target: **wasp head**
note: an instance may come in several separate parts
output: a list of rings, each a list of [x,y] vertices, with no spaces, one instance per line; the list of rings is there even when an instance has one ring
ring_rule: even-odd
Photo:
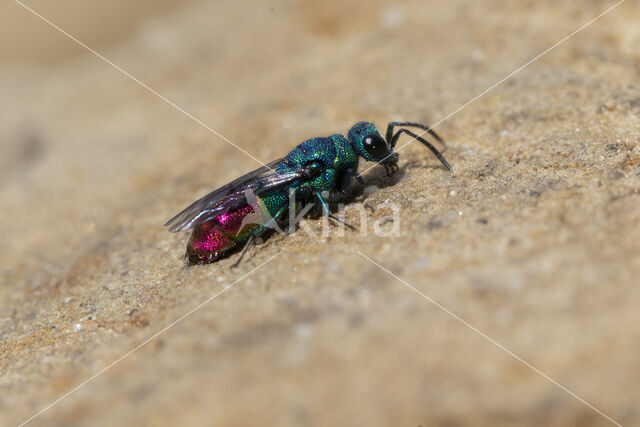
[[[355,152],[361,157],[368,161],[379,163],[385,166],[388,176],[399,169],[397,165],[398,161],[398,154],[394,152],[390,146],[380,134],[373,124],[369,122],[358,122],[348,131],[348,138]]]

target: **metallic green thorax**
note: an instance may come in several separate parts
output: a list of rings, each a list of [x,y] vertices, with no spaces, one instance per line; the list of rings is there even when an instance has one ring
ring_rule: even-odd
[[[333,166],[336,170],[341,170],[352,169],[353,171],[357,171],[359,158],[355,153],[348,140],[343,135],[335,134],[330,137],[333,141],[336,152],[336,155],[334,159]]]
[[[260,205],[257,209],[265,210],[273,217],[278,217],[287,207],[288,200],[292,195],[296,200],[313,201],[318,201],[317,194],[343,192],[348,188],[352,178],[356,176],[360,157],[373,161],[377,160],[370,157],[363,148],[362,139],[367,135],[379,133],[373,124],[368,122],[359,122],[348,131],[348,138],[340,134],[334,134],[328,137],[318,137],[309,139],[301,143],[288,153],[277,167],[276,172],[281,174],[300,169],[313,162],[321,162],[323,171],[317,177],[304,181],[300,180],[292,183],[287,188],[260,194]],[[319,201],[326,207],[324,200],[319,196]]]
[[[320,137],[307,140],[298,145],[287,155],[276,169],[277,173],[285,173],[299,168],[313,161],[321,161],[324,167],[323,172],[315,178],[304,182],[295,182],[286,190],[279,190],[260,195],[260,205],[257,209],[265,209],[271,216],[275,217],[286,207],[291,193],[295,193],[297,199],[313,200],[314,193],[345,191],[351,179],[357,170],[359,157],[346,137],[340,134],[335,134],[328,137]]]
[[[305,141],[292,150],[284,159],[275,171],[280,172],[287,172],[296,169],[314,161],[320,161],[324,166],[324,171],[314,179],[300,183],[296,183],[291,186],[291,190],[297,190],[304,197],[305,193],[344,190],[353,174],[357,171],[358,163],[358,158],[347,138],[339,134],[335,134],[329,137],[313,138]]]

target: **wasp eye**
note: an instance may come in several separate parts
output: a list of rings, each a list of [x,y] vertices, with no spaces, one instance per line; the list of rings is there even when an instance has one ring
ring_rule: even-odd
[[[388,148],[387,144],[383,138],[378,134],[367,134],[363,139],[363,145],[365,150],[372,156],[376,158],[380,159],[384,157],[388,154]]]

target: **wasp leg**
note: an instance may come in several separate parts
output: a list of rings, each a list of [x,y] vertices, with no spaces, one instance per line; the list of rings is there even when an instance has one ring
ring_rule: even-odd
[[[284,207],[277,212],[275,216],[270,219],[266,224],[260,227],[260,229],[250,236],[242,250],[238,259],[234,264],[232,264],[230,268],[234,268],[238,266],[242,260],[248,250],[249,246],[252,244],[256,237],[258,237],[277,220],[277,218],[285,211]]]
[[[335,221],[344,225],[354,231],[358,230],[355,227],[332,214],[326,203],[319,192],[316,192],[315,195],[320,204],[325,215],[329,218]]]
[[[296,199],[297,195],[298,189],[297,187],[291,187],[288,191],[288,199],[289,203],[288,207],[289,211],[289,217],[288,221],[286,234],[288,235],[293,233],[295,229],[295,219],[297,207]],[[294,221],[294,224],[290,224],[292,217]]]
[[[366,185],[366,183],[363,178],[358,172],[354,172],[354,176],[359,183],[364,186]]]
[[[394,126],[401,126],[416,127],[424,130],[431,134],[437,141],[446,146],[446,144],[442,138],[434,131],[433,131],[432,127],[421,123],[405,121],[394,121],[388,123],[386,134],[386,139],[393,149],[395,143],[392,144],[391,141],[393,138],[393,130]]]
[[[403,132],[412,137],[420,142],[432,151],[432,152],[450,172],[454,170],[451,166],[439,151],[429,142],[423,138],[416,134],[406,129],[399,129],[396,133],[392,138],[391,146],[394,146],[398,139]]]
[[[356,227],[335,216],[333,214],[329,214],[328,217],[329,218],[333,220],[342,224],[347,227],[353,231],[357,231]]]
[[[233,264],[232,264],[230,268],[234,268],[238,266],[248,250],[249,247],[253,242],[255,240],[256,234],[252,234],[249,238],[243,248],[237,261]]]
[[[358,183],[364,187],[367,186],[362,176],[358,173],[356,169],[352,168],[347,168],[344,172],[337,180],[336,191],[342,193],[346,193],[350,186],[351,180],[354,177],[358,182]]]
[[[339,189],[344,192],[348,189],[352,177],[354,178],[363,186],[367,185],[366,184],[362,176],[358,173],[356,169],[352,168],[348,168],[344,173],[342,181],[339,185]]]

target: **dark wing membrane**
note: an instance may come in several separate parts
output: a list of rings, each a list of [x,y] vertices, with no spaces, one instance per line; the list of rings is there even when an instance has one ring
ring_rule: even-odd
[[[246,174],[217,189],[194,202],[168,221],[164,226],[171,226],[170,231],[181,231],[183,225],[187,223],[202,211],[213,208],[226,196],[234,192],[256,178],[275,168],[282,160],[282,158],[273,161],[268,164]]]
[[[166,223],[165,226],[170,226],[170,231],[175,232],[188,230],[230,210],[237,208],[247,203],[246,192],[251,190],[256,196],[267,191],[280,188],[299,179],[305,179],[309,177],[310,173],[315,174],[315,170],[311,171],[307,168],[301,168],[295,171],[264,175],[267,171],[271,170],[283,160],[279,159],[245,175],[208,194],[190,205]]]

